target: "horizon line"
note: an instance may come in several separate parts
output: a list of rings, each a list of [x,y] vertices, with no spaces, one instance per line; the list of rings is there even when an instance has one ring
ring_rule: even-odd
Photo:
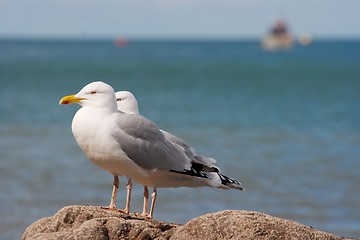
[[[202,36],[162,36],[128,36],[130,37],[122,36],[69,36],[56,36],[44,35],[40,36],[10,35],[0,35],[0,40],[14,40],[18,41],[35,40],[44,41],[49,40],[57,41],[55,40],[70,41],[114,41],[118,39],[124,39],[128,41],[236,41],[260,41],[265,36]],[[314,41],[360,41],[360,36],[320,36],[316,37],[312,36]],[[300,36],[294,36],[295,42]]]

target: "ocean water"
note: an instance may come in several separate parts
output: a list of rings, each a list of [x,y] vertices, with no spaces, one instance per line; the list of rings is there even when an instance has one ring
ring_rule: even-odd
[[[77,93],[85,84],[98,80],[109,83],[117,90],[130,90],[137,96],[141,113],[162,128],[184,139],[196,149],[197,153],[214,157],[224,173],[241,181],[246,192],[201,188],[159,189],[154,218],[161,220],[182,223],[202,214],[228,209],[254,210],[289,219],[345,237],[360,237],[360,41],[320,41],[306,47],[297,46],[290,51],[270,53],[262,51],[258,42],[216,41],[131,41],[124,48],[116,48],[112,41],[0,40],[0,239],[18,239],[27,226],[39,218],[50,216],[66,205],[108,205],[112,188],[112,176],[89,162],[78,147],[71,133],[71,121],[79,105],[58,106],[61,96]],[[132,202],[132,211],[142,211],[142,186],[135,184]],[[126,179],[122,178],[117,205],[124,208]]]

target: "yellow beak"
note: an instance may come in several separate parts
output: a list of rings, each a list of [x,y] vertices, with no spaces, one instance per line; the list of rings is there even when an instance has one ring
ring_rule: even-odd
[[[84,100],[84,98],[81,98],[75,97],[75,93],[74,95],[65,96],[60,100],[59,104],[65,104],[78,103],[82,100]]]

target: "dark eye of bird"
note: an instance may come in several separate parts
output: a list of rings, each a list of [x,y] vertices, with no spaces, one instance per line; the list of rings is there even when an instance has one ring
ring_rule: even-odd
[[[123,99],[119,98],[118,97],[117,101],[121,101]]]
[[[93,91],[89,94],[93,95],[96,94],[96,91]]]

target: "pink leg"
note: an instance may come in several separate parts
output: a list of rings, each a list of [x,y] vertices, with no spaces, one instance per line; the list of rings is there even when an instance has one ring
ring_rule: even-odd
[[[109,205],[108,209],[117,209],[116,204],[116,200],[119,184],[119,180],[117,175],[114,175],[113,188],[111,199],[110,205]]]
[[[146,217],[148,216],[147,210],[148,204],[148,198],[149,196],[148,187],[144,185],[144,200],[143,207],[143,211],[141,215],[141,216]]]
[[[125,209],[123,211],[127,214],[131,213],[130,212],[130,205],[131,195],[132,187],[132,183],[131,179],[128,179],[128,182],[126,187],[127,189],[127,196]]]
[[[149,213],[148,218],[152,219],[153,217],[154,207],[157,195],[157,190],[155,187],[154,190],[152,194],[151,195],[152,198],[150,210],[150,215]]]

